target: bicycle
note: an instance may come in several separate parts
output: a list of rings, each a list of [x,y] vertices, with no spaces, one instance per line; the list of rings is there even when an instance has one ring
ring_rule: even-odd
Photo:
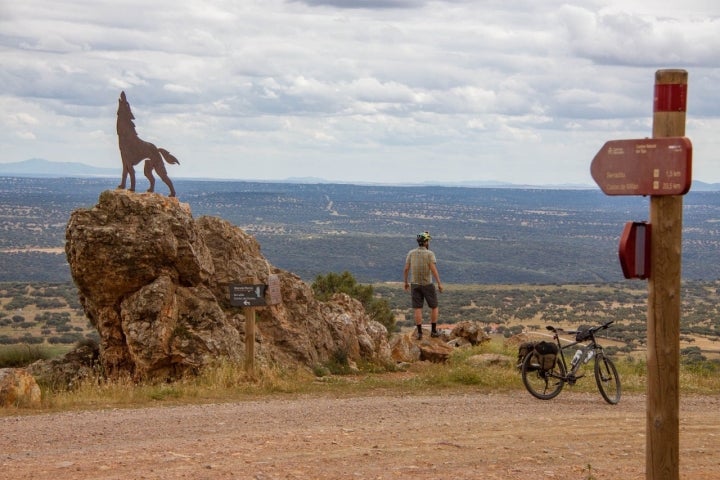
[[[547,343],[554,348],[555,344],[557,349],[555,353],[559,353],[548,368],[544,368],[536,351],[530,351],[523,360],[521,369],[523,383],[531,395],[542,400],[549,400],[557,396],[562,390],[566,383],[574,385],[576,381],[585,375],[578,372],[583,364],[587,363],[594,357],[594,375],[599,392],[607,403],[614,405],[619,402],[621,394],[621,383],[615,366],[611,359],[606,356],[601,345],[597,343],[595,336],[596,332],[606,329],[614,322],[610,321],[602,325],[592,327],[586,330],[566,331],[550,326],[545,327],[552,332],[554,343]],[[564,353],[564,350],[585,342],[590,342],[577,350],[570,364],[569,373]],[[559,335],[563,333],[576,335],[575,341],[562,347]]]

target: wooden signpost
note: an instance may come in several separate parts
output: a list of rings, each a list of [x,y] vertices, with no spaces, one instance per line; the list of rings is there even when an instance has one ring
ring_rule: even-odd
[[[244,310],[245,322],[245,369],[249,376],[254,377],[255,373],[255,340],[256,308],[271,305],[281,304],[280,283],[278,275],[272,274],[268,276],[268,284],[260,284],[257,278],[253,277],[246,278],[244,283],[240,284],[232,284],[229,286],[230,302],[231,306],[242,307]]]
[[[640,221],[626,227],[620,247],[621,262],[625,273],[632,272],[632,278],[648,278],[647,349],[648,380],[646,422],[646,479],[679,480],[679,332],[681,305],[680,293],[681,281],[682,197],[690,188],[692,147],[685,134],[687,91],[687,72],[683,70],[658,70],[655,77],[652,139],[608,141],[592,161],[591,174],[602,190],[609,195],[650,195],[650,223],[645,227],[638,228]],[[640,269],[638,255],[649,259],[649,265]],[[641,245],[649,245],[649,256]],[[637,231],[644,232],[641,240],[637,235]]]
[[[653,271],[649,281],[648,298],[648,351],[647,355],[648,371],[646,434],[646,475],[648,479],[679,480],[679,331],[681,311],[680,291],[681,287],[682,214],[683,198],[677,195],[663,196],[653,195],[650,202],[650,223],[652,227],[651,255],[650,260]],[[683,70],[665,70],[656,72],[653,124],[653,138],[685,136],[685,129],[688,73]]]

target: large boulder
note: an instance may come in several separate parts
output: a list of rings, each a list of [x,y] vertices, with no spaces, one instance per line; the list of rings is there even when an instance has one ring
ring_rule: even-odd
[[[453,338],[463,339],[473,346],[484,343],[490,340],[489,335],[484,331],[484,327],[480,322],[462,321],[454,325],[450,335]]]
[[[409,332],[404,334],[394,336],[391,342],[391,351],[392,359],[397,363],[412,363],[420,360],[421,352],[414,332]]]
[[[418,340],[414,331],[393,337],[391,345],[391,351],[392,359],[398,363],[412,363],[418,361],[429,361],[435,363],[443,363],[448,360],[454,348],[442,338],[438,337],[434,338],[429,335],[425,335],[422,339]]]
[[[17,407],[36,407],[40,406],[41,398],[41,391],[35,379],[26,369],[14,368],[4,368],[0,370],[0,408]]]
[[[265,259],[255,238],[222,219],[210,217],[193,218],[189,206],[174,199],[155,194],[137,194],[121,190],[103,192],[96,207],[74,211],[66,227],[66,253],[72,276],[79,290],[81,304],[100,337],[100,366],[107,375],[129,374],[136,378],[176,378],[188,372],[195,372],[217,358],[241,360],[245,353],[244,312],[230,304],[229,285],[252,279],[265,284],[271,274],[279,278],[282,303],[257,309],[256,360],[261,364],[276,362],[312,366],[328,361],[341,351],[349,360],[390,361],[386,327],[369,319],[360,302],[340,294],[327,303],[316,300],[310,287],[297,276],[274,267]]]

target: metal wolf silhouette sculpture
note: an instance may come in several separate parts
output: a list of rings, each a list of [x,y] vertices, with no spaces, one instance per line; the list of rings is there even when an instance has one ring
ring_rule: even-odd
[[[155,145],[140,138],[135,130],[134,117],[124,91],[122,91],[119,98],[119,104],[117,112],[117,130],[119,146],[123,167],[122,180],[118,188],[125,189],[128,174],[130,178],[130,191],[135,191],[135,166],[145,159],[144,174],[150,182],[148,192],[154,192],[155,179],[152,173],[153,169],[170,189],[169,197],[175,197],[176,193],[173,184],[168,175],[164,164],[163,159],[170,164],[180,164],[177,159],[165,149],[156,147]]]

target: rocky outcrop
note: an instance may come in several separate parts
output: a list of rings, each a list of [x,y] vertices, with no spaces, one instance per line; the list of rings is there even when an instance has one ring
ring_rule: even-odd
[[[455,324],[452,329],[450,335],[452,339],[461,339],[463,342],[468,343],[473,346],[481,344],[490,340],[489,335],[484,330],[484,325],[478,322],[466,321],[462,321]]]
[[[36,380],[54,390],[71,390],[87,379],[92,379],[97,376],[99,369],[99,346],[96,342],[89,340],[84,340],[72,350],[63,356],[47,360],[38,360],[27,368]]]
[[[310,288],[297,276],[274,267],[262,256],[259,243],[251,236],[224,220],[213,217],[193,218],[188,205],[156,194],[137,194],[118,190],[102,192],[96,207],[74,211],[66,228],[66,253],[72,276],[78,288],[85,313],[100,334],[100,367],[109,376],[128,373],[137,378],[173,378],[198,370],[217,358],[242,359],[244,354],[244,316],[242,310],[230,305],[229,285],[253,278],[265,284],[270,274],[278,275],[283,303],[257,309],[256,360],[260,365],[275,362],[313,366],[327,361],[338,352],[346,353],[348,359],[386,362],[391,359],[385,326],[369,319],[359,302],[345,295],[338,295],[328,302],[316,301]]]
[[[14,368],[4,368],[0,370],[0,408],[17,407],[36,407],[40,406],[41,398],[41,391],[35,379],[26,369]]]
[[[508,348],[513,348],[517,347],[522,344],[531,341],[531,337],[525,333],[520,333],[507,338],[504,342],[504,346]]]
[[[418,361],[430,361],[436,363],[442,363],[447,361],[454,348],[477,345],[490,340],[489,336],[484,332],[482,324],[476,322],[465,321],[457,323],[450,332],[442,331],[440,336],[434,338],[426,334],[422,339],[418,340],[414,329],[406,334],[395,336],[391,342],[391,355],[393,360],[398,363],[410,363]]]
[[[412,363],[420,360],[421,356],[421,352],[419,343],[423,340],[416,340],[414,332],[409,332],[402,335],[398,335],[394,336],[391,342],[391,355],[393,360],[397,363]],[[443,342],[433,339],[433,342],[440,344]],[[448,357],[450,352],[451,348],[448,352]]]

